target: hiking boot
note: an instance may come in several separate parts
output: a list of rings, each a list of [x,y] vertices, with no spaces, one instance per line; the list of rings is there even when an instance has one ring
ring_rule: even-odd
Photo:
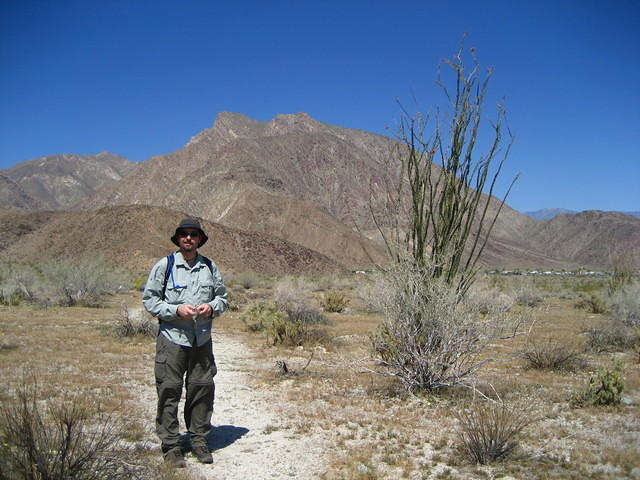
[[[192,451],[200,463],[209,464],[213,463],[213,459],[212,455],[207,447],[203,446],[195,446]]]
[[[182,451],[180,447],[176,447],[164,453],[164,460],[166,464],[172,467],[179,468],[186,468],[186,463],[183,456]]]

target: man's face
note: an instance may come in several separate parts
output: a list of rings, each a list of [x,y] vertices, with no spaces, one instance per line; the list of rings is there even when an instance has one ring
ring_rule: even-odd
[[[200,243],[200,233],[198,230],[190,229],[187,229],[178,231],[178,242],[181,250],[186,251],[192,251],[197,249]]]

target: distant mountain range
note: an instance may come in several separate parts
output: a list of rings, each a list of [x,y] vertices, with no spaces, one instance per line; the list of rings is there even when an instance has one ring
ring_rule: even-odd
[[[52,155],[23,162],[5,170],[0,170],[0,199],[3,207],[27,211],[46,209],[57,210],[68,208],[91,195],[102,185],[122,179],[134,167],[135,163],[123,157],[106,152],[95,155],[82,155],[72,154]]]
[[[580,213],[577,211],[560,208],[547,208],[545,209],[540,209],[540,210],[524,212],[524,214],[532,218],[539,220],[546,220],[551,219],[560,214],[573,214]],[[640,211],[633,212],[617,212],[633,216],[640,218]]]
[[[229,270],[300,273],[364,267],[385,261],[386,256],[370,214],[370,207],[385,199],[385,183],[394,167],[394,140],[383,135],[321,123],[304,113],[280,115],[265,123],[236,113],[219,113],[212,127],[194,135],[182,149],[135,163],[114,154],[84,155],[56,155],[28,161],[0,172],[0,240],[0,259],[26,255],[31,259],[101,254],[119,264],[141,268],[174,246],[167,240],[177,220],[184,215],[200,217],[214,234],[207,250],[213,258],[220,257]],[[505,205],[481,260],[490,267],[572,268],[577,266],[606,268],[612,251],[631,251],[640,265],[640,218],[613,212],[585,212],[538,221]],[[495,212],[500,202],[493,198],[488,209]],[[84,233],[69,237],[69,232]]]

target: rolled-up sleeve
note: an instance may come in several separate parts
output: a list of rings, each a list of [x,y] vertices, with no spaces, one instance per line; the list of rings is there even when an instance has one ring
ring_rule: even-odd
[[[147,311],[154,316],[166,321],[177,320],[178,318],[177,311],[178,305],[172,305],[164,300],[162,291],[164,282],[165,271],[167,266],[167,259],[163,258],[153,267],[150,273],[144,290],[142,302]]]

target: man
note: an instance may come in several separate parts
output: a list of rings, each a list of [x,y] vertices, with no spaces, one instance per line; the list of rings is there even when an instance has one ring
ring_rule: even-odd
[[[161,440],[164,459],[169,466],[186,467],[180,443],[178,412],[184,378],[186,373],[186,398],[184,408],[184,420],[191,438],[192,452],[201,463],[212,463],[213,459],[207,445],[206,437],[210,429],[215,389],[213,378],[217,372],[212,348],[211,331],[212,319],[224,312],[227,305],[227,292],[216,265],[196,251],[209,240],[198,220],[187,218],[181,221],[170,240],[180,248],[171,259],[167,257],[158,261],[151,271],[143,295],[143,304],[148,311],[159,319],[159,329],[156,346],[155,373],[158,398],[156,422],[156,431]]]

